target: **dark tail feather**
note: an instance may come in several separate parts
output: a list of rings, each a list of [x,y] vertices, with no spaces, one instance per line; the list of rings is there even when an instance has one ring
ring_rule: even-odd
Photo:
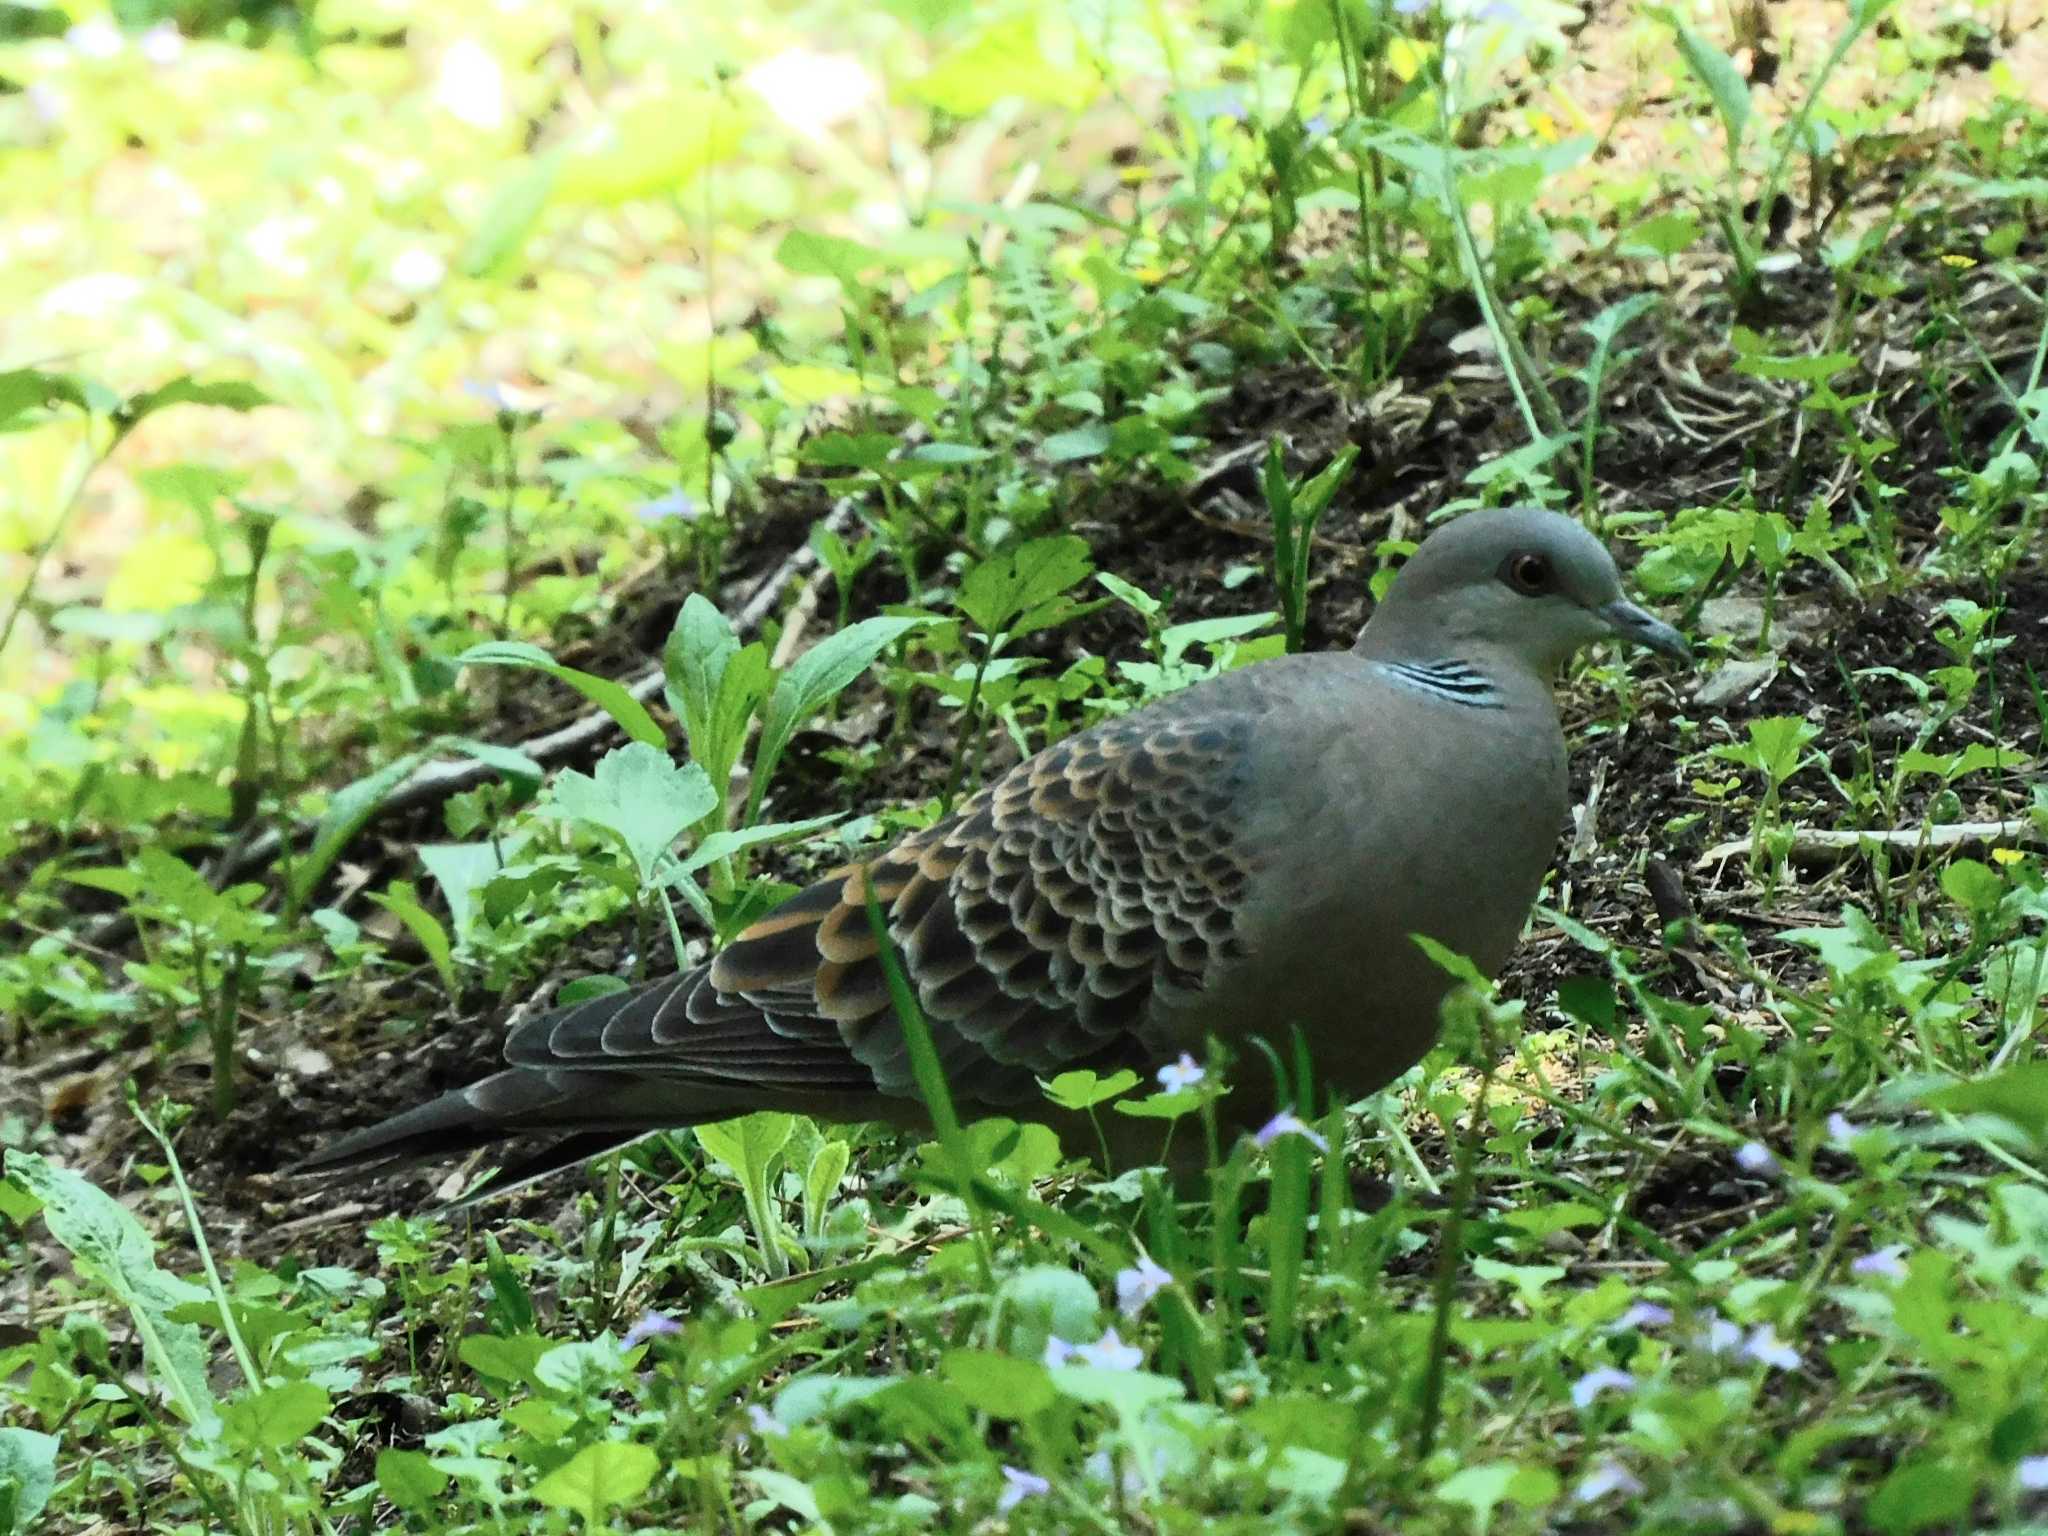
[[[503,1166],[457,1204],[504,1192],[628,1143],[657,1129],[676,1128],[744,1113],[760,1106],[744,1098],[736,1103],[733,1083],[684,1079],[622,1080],[621,1074],[513,1068],[339,1139],[286,1170],[292,1174],[336,1173],[449,1158],[524,1137],[554,1137],[550,1143]]]
[[[294,1174],[332,1172],[439,1159],[482,1148],[519,1133],[521,1118],[560,1103],[564,1095],[547,1074],[514,1070],[501,1073],[343,1137],[318,1150],[288,1170]]]

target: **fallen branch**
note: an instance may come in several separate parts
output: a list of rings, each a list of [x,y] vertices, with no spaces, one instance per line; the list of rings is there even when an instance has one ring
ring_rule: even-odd
[[[1795,835],[1788,857],[1801,862],[1825,862],[1841,858],[1866,846],[1911,849],[1940,849],[1968,845],[2007,842],[2035,846],[2048,846],[2048,837],[2031,819],[2019,818],[2011,820],[1955,823],[1889,830],[1802,830]],[[1751,851],[1751,839],[1736,839],[1713,846],[1695,860],[1694,868],[1704,868]]]

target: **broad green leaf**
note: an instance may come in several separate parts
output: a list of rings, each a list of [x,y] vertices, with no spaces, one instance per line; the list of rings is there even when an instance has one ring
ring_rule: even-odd
[[[503,846],[480,842],[467,843],[424,844],[417,849],[422,864],[437,883],[448,907],[458,940],[467,938],[477,917],[477,896],[484,886],[505,867]]]
[[[1055,1367],[1046,1373],[1058,1395],[1109,1408],[1127,1423],[1138,1419],[1156,1405],[1180,1400],[1186,1393],[1181,1381],[1142,1370],[1113,1370],[1094,1366],[1069,1364]]]
[[[330,1410],[331,1400],[327,1392],[310,1380],[297,1380],[255,1390],[221,1405],[220,1416],[225,1433],[241,1444],[263,1451],[281,1451],[296,1444],[316,1429]]]
[[[0,372],[0,430],[7,430],[26,418],[57,404],[68,404],[82,410],[93,410],[86,386],[72,376],[30,368]]]
[[[1476,1530],[1482,1535],[1491,1527],[1492,1517],[1501,1504],[1509,1501],[1527,1508],[1539,1508],[1556,1500],[1562,1488],[1556,1473],[1548,1468],[1525,1465],[1510,1461],[1495,1461],[1467,1467],[1440,1482],[1435,1491],[1438,1498],[1470,1509]]]
[[[992,1350],[961,1348],[947,1351],[941,1361],[941,1373],[973,1410],[1013,1421],[1028,1418],[1051,1406],[1056,1396],[1050,1374],[1044,1365]]]
[[[804,445],[798,456],[803,462],[825,468],[841,468],[874,471],[885,465],[899,441],[897,437],[884,433],[853,434],[835,430],[823,434]],[[830,532],[821,525],[813,532],[814,544],[820,531]]]
[[[825,1219],[850,1162],[851,1150],[849,1143],[835,1137],[821,1140],[804,1174],[804,1205],[806,1232],[814,1237],[824,1230]]]
[[[754,1177],[765,1177],[770,1160],[781,1151],[794,1132],[796,1116],[782,1113],[760,1112],[739,1119],[696,1127],[697,1139],[709,1155],[743,1183]]]
[[[1984,1077],[1935,1089],[1923,1095],[1923,1103],[1930,1109],[1962,1115],[1989,1114],[2008,1120],[2039,1144],[2048,1146],[2048,1061],[2030,1061]]]
[[[1084,1277],[1062,1266],[1038,1263],[1004,1279],[997,1297],[999,1325],[1006,1327],[1005,1347],[1016,1357],[1034,1359],[1042,1355],[1047,1339],[1055,1335],[1070,1342],[1091,1339],[1100,1333],[1097,1320],[1101,1304],[1093,1286]]]
[[[1938,1527],[1951,1530],[1964,1528],[1976,1499],[1977,1479],[1969,1465],[1925,1451],[1893,1467],[1864,1505],[1863,1514],[1871,1527],[1887,1536],[1917,1536],[1918,1532]]]
[[[495,1382],[516,1383],[537,1389],[539,1384],[534,1372],[537,1363],[550,1347],[546,1340],[535,1334],[500,1335],[474,1334],[462,1338],[456,1354],[462,1362],[479,1375]]]
[[[759,743],[754,753],[747,819],[753,821],[777,765],[795,731],[861,675],[883,651],[909,631],[930,622],[922,617],[873,616],[839,631],[804,653],[778,677],[763,714]]]
[[[1558,1005],[1567,1015],[1603,1036],[1613,1037],[1616,1033],[1617,1007],[1612,983],[1606,977],[1590,976],[1575,976],[1559,981],[1556,994]]]
[[[658,748],[635,741],[605,754],[590,776],[568,769],[557,775],[537,811],[606,830],[616,835],[634,862],[643,886],[655,884],[657,867],[680,835],[717,808],[721,799],[698,764],[678,765]]]
[[[1077,536],[1060,535],[1032,540],[974,567],[963,581],[954,604],[982,633],[993,636],[1011,629],[1034,610],[1054,601],[1093,573],[1087,542]]]
[[[1040,453],[1046,462],[1054,464],[1076,462],[1101,456],[1111,446],[1111,431],[1105,424],[1093,423],[1050,435],[1040,443]]]
[[[21,1427],[0,1427],[0,1536],[27,1536],[55,1488],[59,1438]]]
[[[543,672],[569,685],[609,715],[632,740],[661,748],[665,743],[664,735],[645,708],[626,687],[614,681],[559,664],[538,647],[523,642],[497,641],[475,645],[454,660],[457,666],[499,665],[529,668]]]
[[[534,1485],[533,1497],[545,1506],[572,1511],[589,1527],[599,1526],[611,1508],[635,1502],[652,1482],[660,1464],[654,1449],[631,1442],[605,1441],[584,1447],[571,1460]]]
[[[771,670],[765,648],[756,643],[742,647],[727,618],[706,598],[693,592],[679,612],[664,650],[666,697],[682,724],[690,755],[722,797],[742,748],[748,723],[771,684]]]
[[[379,1452],[375,1465],[375,1475],[380,1490],[398,1509],[417,1514],[426,1514],[435,1508],[451,1480],[448,1474],[438,1469],[424,1452],[407,1450],[387,1449]]]
[[[1115,1098],[1137,1085],[1139,1078],[1135,1071],[1123,1069],[1105,1078],[1090,1070],[1081,1069],[1059,1074],[1049,1082],[1040,1082],[1046,1099],[1059,1106],[1073,1111],[1082,1111]]]
[[[1997,907],[2005,896],[2007,887],[2004,879],[1988,866],[1974,859],[1959,858],[1950,862],[1942,871],[1940,883],[1945,894],[1968,913],[1988,913]]]
[[[940,58],[933,68],[909,84],[913,95],[954,118],[977,118],[999,102],[1009,98],[1064,110],[1079,110],[1093,100],[1098,89],[1093,71],[1083,66],[1077,55],[1069,62],[1056,62],[1045,52],[1041,29],[1056,26],[1051,13],[1034,10],[1015,19],[979,25],[967,33],[967,42]]]
[[[128,1310],[140,1337],[149,1372],[189,1426],[213,1425],[219,1414],[208,1381],[208,1348],[196,1325],[171,1320],[175,1309],[212,1300],[207,1290],[157,1267],[154,1242],[131,1212],[88,1180],[33,1153],[10,1148],[5,1161],[7,1175],[43,1203],[42,1217],[52,1237],[70,1252],[81,1277],[110,1291]]]
[[[848,294],[855,293],[863,287],[862,275],[883,263],[882,253],[869,246],[847,238],[798,229],[785,235],[775,250],[775,259],[785,270],[798,275],[827,276],[836,279]]]
[[[561,154],[553,191],[560,199],[597,204],[614,204],[685,188],[707,169],[734,158],[742,142],[746,124],[734,97],[708,91],[678,90],[650,94],[595,124],[569,143]]]

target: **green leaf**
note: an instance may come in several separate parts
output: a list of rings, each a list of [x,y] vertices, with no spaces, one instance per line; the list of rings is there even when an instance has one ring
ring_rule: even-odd
[[[747,821],[753,821],[777,765],[796,729],[835,698],[883,652],[905,634],[931,621],[922,617],[885,616],[869,618],[837,632],[803,654],[778,677],[763,714],[760,737],[753,759]]]
[[[244,412],[272,403],[270,397],[255,385],[242,381],[201,382],[188,376],[182,376],[154,389],[134,395],[122,404],[118,416],[124,427],[131,427],[155,412],[180,404],[192,404],[217,407]]]
[[[1010,1330],[1004,1341],[1010,1353],[1020,1358],[1039,1359],[1049,1338],[1056,1335],[1070,1342],[1096,1338],[1100,1301],[1093,1286],[1082,1276],[1061,1266],[1038,1263],[1004,1279],[998,1291],[998,1317]]]
[[[912,81],[909,88],[917,98],[957,119],[978,118],[1001,100],[1012,98],[1062,110],[1078,110],[1093,100],[1099,88],[1094,74],[1076,59],[1056,61],[1047,55],[1040,38],[1041,16],[1036,10],[1014,19],[980,24],[967,31],[965,43],[939,58],[933,67]]]
[[[59,1438],[21,1427],[0,1427],[0,1536],[27,1536],[55,1488]]]
[[[59,404],[68,404],[86,412],[93,409],[86,385],[72,376],[35,369],[18,369],[0,372],[0,430],[10,430],[25,418]]]
[[[370,774],[353,781],[334,793],[318,822],[311,846],[303,858],[291,866],[288,899],[295,909],[302,906],[333,863],[394,790],[423,761],[423,754],[411,753],[397,759]]]
[[[1489,1529],[1494,1513],[1504,1501],[1535,1509],[1555,1501],[1562,1487],[1555,1473],[1547,1468],[1528,1466],[1510,1461],[1496,1461],[1467,1467],[1437,1484],[1436,1495],[1443,1500],[1471,1510],[1475,1526],[1482,1536]]]
[[[495,641],[473,646],[455,659],[456,666],[499,665],[536,669],[569,685],[609,715],[632,740],[657,747],[665,745],[665,737],[644,706],[622,684],[554,662],[541,648],[521,642]]]
[[[453,960],[452,946],[446,929],[435,916],[420,903],[415,889],[409,881],[394,881],[386,893],[368,893],[368,899],[397,915],[426,952],[441,979],[445,991],[452,998],[459,994],[459,983]]]
[[[838,281],[844,291],[852,295],[863,287],[862,274],[883,263],[882,253],[869,246],[847,238],[798,229],[786,234],[776,248],[775,259],[786,271],[803,276],[828,276]]]
[[[1140,1079],[1134,1070],[1124,1069],[1104,1078],[1090,1070],[1081,1069],[1060,1074],[1049,1082],[1040,1082],[1046,1098],[1055,1104],[1070,1110],[1081,1111],[1117,1097],[1136,1085]]]
[[[474,1334],[464,1337],[458,1346],[458,1358],[473,1371],[490,1381],[507,1384],[519,1384],[538,1389],[539,1383],[534,1373],[537,1362],[549,1349],[549,1343],[538,1335],[522,1333],[514,1335]]]
[[[660,1465],[654,1449],[631,1442],[605,1441],[584,1447],[571,1460],[534,1485],[533,1497],[545,1506],[572,1511],[589,1527],[602,1522],[610,1508],[635,1502],[651,1483]]]
[[[1745,135],[1752,110],[1748,84],[1729,56],[1670,11],[1658,7],[1653,12],[1673,27],[1681,54],[1690,68],[1706,88],[1723,122],[1730,158],[1734,158]]]
[[[1991,1114],[2012,1122],[2039,1145],[2048,1145],[2048,1061],[2033,1061],[2010,1067],[1988,1076],[1935,1089],[1923,1095],[1921,1100],[1929,1109],[1962,1115]]]
[[[410,1513],[425,1514],[435,1508],[451,1480],[449,1475],[433,1465],[432,1460],[422,1451],[387,1449],[378,1453],[375,1465],[375,1475],[380,1491],[399,1509]]]
[[[417,850],[423,865],[436,882],[449,909],[457,939],[467,938],[477,917],[479,892],[504,868],[505,852],[503,844],[481,843],[422,844]]]
[[[1935,1527],[1960,1529],[1976,1499],[1977,1480],[1969,1466],[1925,1452],[1894,1467],[1865,1504],[1865,1514],[1870,1524],[1887,1536],[1908,1536]]]
[[[1125,1422],[1135,1421],[1156,1405],[1180,1400],[1186,1393],[1181,1381],[1141,1370],[1115,1370],[1069,1363],[1046,1372],[1059,1395],[1111,1409]]]
[[[654,885],[658,866],[680,836],[719,806],[720,798],[702,767],[696,764],[679,765],[657,748],[635,741],[605,754],[590,775],[566,769],[554,780],[536,812],[607,830],[617,836],[636,866],[643,887]]]
[[[1579,976],[1564,978],[1557,986],[1557,1002],[1561,1010],[1596,1033],[1609,1038],[1616,1038],[1617,1008],[1613,986],[1606,977]]]
[[[747,124],[733,97],[726,94],[684,89],[650,93],[591,125],[564,148],[557,167],[554,195],[565,200],[605,205],[681,190],[710,168],[734,158],[743,142]]]
[[[178,1413],[189,1425],[202,1426],[217,1422],[218,1413],[207,1377],[208,1357],[205,1343],[194,1324],[172,1320],[172,1313],[181,1306],[211,1302],[208,1291],[156,1266],[154,1242],[131,1212],[88,1180],[33,1153],[10,1148],[5,1159],[6,1174],[43,1204],[42,1218],[52,1237],[70,1252],[80,1276],[112,1293],[130,1311],[151,1376],[168,1394]]]
[[[1053,434],[1040,443],[1040,452],[1045,461],[1053,464],[1074,462],[1097,457],[1107,451],[1111,443],[1111,429],[1103,424],[1095,423]]]
[[[331,1408],[330,1394],[310,1380],[296,1380],[252,1391],[221,1406],[220,1415],[225,1433],[245,1446],[264,1451],[281,1451],[295,1444],[316,1430]]]
[[[1942,871],[1940,882],[1945,894],[1968,913],[1979,915],[1994,911],[2003,900],[2007,889],[2005,880],[1990,867],[1975,859],[1959,858],[1950,862]]]
[[[794,1133],[796,1117],[788,1113],[760,1112],[735,1120],[696,1127],[697,1139],[707,1153],[743,1184],[753,1177],[765,1178],[771,1159],[779,1153]]]
[[[879,471],[887,462],[899,439],[887,433],[852,434],[835,430],[823,434],[804,445],[799,455],[802,462],[820,467]],[[813,532],[813,543],[823,529],[822,523]]]
[[[757,644],[742,647],[727,618],[709,600],[694,592],[683,604],[663,650],[667,700],[683,725],[688,751],[723,797],[744,744],[747,725],[771,685],[771,669],[765,648]]]
[[[1044,607],[1090,576],[1093,569],[1087,541],[1071,534],[1032,540],[974,567],[962,583],[954,604],[983,634],[994,636],[1016,627],[1035,609]]]
[[[470,277],[501,276],[514,266],[553,194],[557,173],[556,157],[546,156],[523,165],[499,185],[487,203],[460,258],[461,270]]]
[[[755,846],[799,839],[830,825],[842,818],[837,813],[793,822],[763,823],[732,831],[716,831],[707,836],[681,861],[680,872],[686,874]]]

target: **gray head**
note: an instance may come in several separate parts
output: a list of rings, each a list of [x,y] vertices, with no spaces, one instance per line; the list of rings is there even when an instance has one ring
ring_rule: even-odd
[[[1548,676],[1583,646],[1609,637],[1640,644],[1679,660],[1691,654],[1680,633],[1625,598],[1616,564],[1605,546],[1571,518],[1530,506],[1467,513],[1430,534],[1405,564],[1356,643],[1360,654],[1417,659],[1507,657]]]

